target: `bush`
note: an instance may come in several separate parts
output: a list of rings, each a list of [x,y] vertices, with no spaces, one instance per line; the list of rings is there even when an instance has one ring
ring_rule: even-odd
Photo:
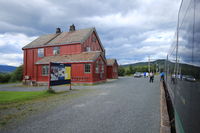
[[[126,75],[130,76],[132,73],[130,69],[126,70]]]
[[[125,74],[125,69],[123,67],[119,67],[118,72],[119,77],[120,76],[124,76]]]
[[[23,65],[22,65],[18,67],[17,68],[11,75],[10,82],[14,82],[21,81],[23,77]]]
[[[11,74],[9,73],[1,73],[0,76],[0,83],[5,83],[9,82],[10,78],[11,78]]]

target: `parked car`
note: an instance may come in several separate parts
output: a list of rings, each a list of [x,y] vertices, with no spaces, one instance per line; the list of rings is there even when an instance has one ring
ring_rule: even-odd
[[[184,75],[183,74],[182,79],[188,81],[195,82],[197,80],[191,75]]]
[[[137,72],[136,73],[135,72],[133,76],[136,78],[138,78],[142,77],[142,74],[144,73]]]

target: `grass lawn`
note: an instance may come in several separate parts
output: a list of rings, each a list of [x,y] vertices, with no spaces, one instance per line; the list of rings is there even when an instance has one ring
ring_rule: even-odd
[[[23,82],[18,81],[16,82],[12,82],[0,83],[0,85],[9,84],[21,83]]]
[[[8,91],[0,91],[0,104],[4,104],[9,103],[17,102],[29,100],[41,97],[53,95],[53,94],[46,91],[40,91],[28,92],[24,92]]]

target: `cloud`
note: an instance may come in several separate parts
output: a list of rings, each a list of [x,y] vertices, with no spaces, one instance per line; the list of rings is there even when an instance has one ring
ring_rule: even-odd
[[[147,38],[142,42],[147,43],[160,43],[158,42],[164,43],[168,43],[169,44],[171,42],[174,35],[174,31],[169,31],[165,30],[167,31],[151,31],[147,33],[148,38]]]
[[[117,58],[119,63],[122,64],[129,62],[143,61],[150,55],[154,58],[164,58],[172,42],[176,25],[178,11],[181,0],[158,1],[154,0],[118,0],[116,3],[116,0],[76,0],[78,1],[70,0],[61,0],[57,1],[51,0],[21,0],[20,2],[16,0],[10,1],[0,1],[0,36],[0,48],[5,50],[0,50],[0,54],[22,54],[21,48],[26,44],[31,41],[37,36],[44,34],[55,33],[55,28],[60,27],[62,31],[68,31],[70,25],[74,23],[77,29],[92,27],[96,27],[102,43],[106,50],[106,54],[108,58]],[[14,47],[13,49],[6,47],[8,46]],[[6,60],[0,59],[0,63]],[[22,59],[20,56],[18,59]]]
[[[18,66],[24,64],[22,63],[23,55],[24,54],[11,54],[13,53],[10,54],[0,53],[1,57],[0,62],[1,65],[7,65],[14,66]]]
[[[20,33],[7,33],[3,34],[0,34],[0,56],[1,54],[0,64],[6,64],[10,65],[19,66],[21,64],[22,64],[23,55],[22,51],[22,47],[37,38],[38,37],[30,37],[24,34]]]

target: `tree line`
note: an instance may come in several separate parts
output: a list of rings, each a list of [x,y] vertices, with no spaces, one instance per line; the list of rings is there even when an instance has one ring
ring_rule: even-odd
[[[136,66],[128,65],[130,66],[119,66],[118,73],[119,76],[131,75],[135,73],[136,72],[148,72],[148,65]],[[156,72],[156,68],[157,70],[156,65],[157,64],[154,64],[150,66],[150,70],[154,72]]]
[[[0,83],[3,83],[16,82],[22,81],[23,75],[23,65],[22,65],[18,67],[17,67],[15,71],[10,73],[0,73]]]

